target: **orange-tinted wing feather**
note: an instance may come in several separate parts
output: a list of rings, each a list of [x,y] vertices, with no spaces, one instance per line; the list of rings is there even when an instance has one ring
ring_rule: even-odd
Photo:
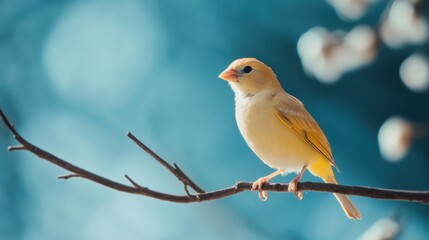
[[[284,92],[276,95],[273,99],[273,103],[277,110],[277,116],[284,124],[290,128],[304,141],[313,149],[319,153],[334,166],[338,170],[333,158],[331,149],[328,141],[323,132],[315,120],[305,108],[303,104],[299,100],[292,96]]]

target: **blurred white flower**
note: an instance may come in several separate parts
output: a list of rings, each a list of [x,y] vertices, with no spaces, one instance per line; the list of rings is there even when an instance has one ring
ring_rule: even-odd
[[[331,83],[335,82],[345,73],[368,64],[374,58],[376,51],[376,36],[373,30],[366,26],[357,26],[347,34],[341,31],[330,32],[324,28],[320,27],[315,27],[309,30],[301,36],[298,42],[298,53],[304,68],[307,73],[315,77],[322,82],[327,83]]]
[[[339,77],[336,62],[332,61],[338,50],[338,43],[336,38],[330,35],[328,31],[324,28],[320,27],[314,27],[305,33],[301,36],[298,42],[298,53],[301,59],[304,69],[308,73],[314,76],[322,81],[327,83],[336,81]]]
[[[376,44],[377,38],[375,33],[370,27],[366,26],[357,26],[350,31],[346,36],[344,40],[344,45],[346,48],[348,57],[343,60],[349,60],[347,66],[345,66],[345,71],[350,71],[365,65],[372,61],[376,53]]]
[[[360,236],[356,239],[361,240],[386,240],[393,239],[397,236],[400,231],[401,227],[399,223],[393,219],[389,218],[385,218],[377,221]]]
[[[347,20],[356,20],[362,17],[365,13],[367,9],[369,4],[376,2],[376,0],[327,0],[327,3],[331,5],[335,10],[336,12],[342,19]]]
[[[400,69],[400,75],[403,82],[409,89],[416,92],[420,92],[428,89],[429,85],[429,60],[423,55],[418,53],[414,53],[409,57],[401,64]]]
[[[397,116],[393,116],[395,117],[391,117],[384,122],[380,128],[378,134],[378,142],[380,150],[381,156],[388,161],[395,162],[399,161],[407,154],[412,141],[413,129],[412,124],[406,120]]]
[[[415,1],[410,1],[403,0],[399,1],[396,1],[393,3],[385,21],[381,25],[380,33],[381,37],[385,44],[393,48],[398,48],[403,46],[407,44],[418,44],[422,43],[427,40],[428,34],[428,26],[426,21],[424,18],[416,9]]]

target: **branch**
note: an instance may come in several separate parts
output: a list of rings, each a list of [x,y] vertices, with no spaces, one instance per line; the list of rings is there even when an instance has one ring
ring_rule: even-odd
[[[9,151],[16,150],[26,150],[51,163],[70,172],[70,174],[58,177],[64,179],[81,177],[102,185],[108,188],[132,194],[136,194],[161,200],[179,203],[187,203],[207,201],[218,199],[237,194],[241,192],[251,190],[252,182],[239,182],[227,188],[208,192],[206,192],[191,180],[176,164],[170,165],[140,141],[131,133],[126,134],[133,141],[159,163],[169,170],[180,181],[184,184],[186,195],[176,195],[155,191],[140,185],[127,175],[124,176],[132,185],[127,185],[113,181],[69,163],[54,155],[30,143],[18,133],[0,108],[0,117],[14,137],[21,145],[9,147]],[[381,199],[411,201],[429,204],[429,192],[425,191],[412,191],[394,190],[357,186],[346,186],[333,184],[309,182],[298,183],[297,191],[308,191],[327,192]],[[264,183],[262,189],[267,191],[288,192],[288,184],[270,183]],[[193,195],[188,191],[187,186],[188,186],[197,192]]]
[[[187,186],[189,186],[193,189],[198,193],[204,193],[205,191],[196,184],[180,169],[176,163],[173,163],[173,167],[169,164],[149,148],[145,145],[139,140],[130,132],[129,133],[128,131],[127,136],[133,141],[142,149],[147,153],[154,159],[163,166],[169,170],[172,174],[176,176],[176,178],[184,184],[186,189]]]

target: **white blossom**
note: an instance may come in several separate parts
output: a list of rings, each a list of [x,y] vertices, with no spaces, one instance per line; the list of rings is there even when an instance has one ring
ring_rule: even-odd
[[[388,161],[394,162],[399,161],[408,153],[412,138],[413,133],[412,124],[406,120],[397,116],[393,116],[395,117],[391,117],[384,122],[380,128],[378,134],[378,141],[381,155]]]
[[[420,92],[428,89],[429,85],[429,63],[428,59],[423,54],[415,53],[409,57],[401,64],[400,69],[400,75],[403,82],[409,89],[416,92]]]
[[[342,19],[347,20],[356,20],[362,17],[365,13],[367,9],[370,4],[376,1],[377,0],[327,0],[327,3],[331,5],[335,10],[336,12]]]
[[[403,46],[407,44],[418,44],[422,43],[427,40],[428,34],[428,26],[426,21],[422,15],[417,12],[415,6],[412,2],[408,1],[395,1],[391,7],[386,19],[381,25],[380,34],[385,44],[393,48],[398,48]]]
[[[376,50],[376,36],[373,30],[366,26],[357,26],[347,34],[342,31],[338,31],[330,32],[324,28],[320,27],[315,27],[309,30],[301,36],[298,42],[298,53],[301,59],[304,68],[307,73],[315,77],[323,83],[333,83],[340,79],[343,74],[347,72],[363,66],[367,64],[374,58]]]
[[[385,218],[377,221],[360,236],[356,239],[359,240],[384,240],[395,239],[399,232],[401,227],[399,223],[393,219],[389,218]]]

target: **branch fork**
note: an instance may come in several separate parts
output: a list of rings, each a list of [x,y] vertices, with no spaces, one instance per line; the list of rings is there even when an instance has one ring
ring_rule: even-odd
[[[74,165],[34,145],[29,142],[19,134],[0,108],[0,116],[3,122],[16,140],[21,145],[9,146],[8,151],[18,151],[23,150],[28,151],[39,157],[71,173],[57,177],[66,180],[72,178],[83,178],[112,189],[127,193],[140,195],[161,200],[179,203],[187,203],[209,201],[227,197],[245,191],[250,191],[252,187],[252,182],[244,182],[238,181],[232,186],[222,189],[206,192],[185,174],[176,163],[169,164],[162,158],[145,145],[130,132],[126,134],[133,142],[147,153],[156,161],[163,166],[183,184],[185,195],[176,195],[152,190],[137,183],[126,174],[125,177],[131,185],[126,185],[106,178]],[[348,186],[324,183],[308,182],[300,182],[297,187],[297,191],[310,191],[327,192],[381,199],[411,201],[429,204],[429,191],[415,191],[393,190],[359,186]],[[272,183],[264,183],[261,188],[266,191],[288,192],[288,184]],[[190,193],[189,188],[193,190],[196,193]]]

